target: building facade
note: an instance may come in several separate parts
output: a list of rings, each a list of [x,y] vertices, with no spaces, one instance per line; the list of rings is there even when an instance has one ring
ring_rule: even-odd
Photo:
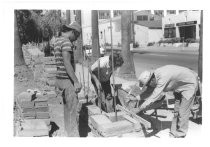
[[[200,21],[200,11],[196,10],[192,10],[188,11],[184,10],[180,10],[179,13],[180,14],[174,15],[176,14],[166,15],[166,16],[162,18],[162,30],[164,34],[164,36],[163,37],[167,39],[168,38],[173,38],[175,37],[180,38],[185,40],[188,39],[199,39]]]

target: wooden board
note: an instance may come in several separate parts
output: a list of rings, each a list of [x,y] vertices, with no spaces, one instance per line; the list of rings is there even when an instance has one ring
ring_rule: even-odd
[[[142,124],[146,127],[144,128],[151,128],[151,123],[144,119],[134,113],[119,105],[117,105],[116,108],[117,109],[122,111],[133,117],[133,118],[137,120]]]

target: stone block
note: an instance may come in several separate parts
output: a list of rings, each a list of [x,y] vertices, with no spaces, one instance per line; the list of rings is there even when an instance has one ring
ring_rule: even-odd
[[[23,118],[28,119],[35,119],[36,115],[36,112],[35,111],[31,111],[31,112],[22,113]]]
[[[53,98],[57,97],[57,95],[55,91],[50,91],[46,93],[46,96],[49,98]]]
[[[45,68],[45,71],[46,73],[55,74],[57,73],[57,68]]]
[[[35,112],[35,108],[22,108],[22,113],[26,113]]]
[[[49,112],[49,107],[38,107],[40,108],[36,108],[35,111],[38,112]]]
[[[20,103],[20,107],[23,108],[33,108],[34,106],[34,102],[32,101],[24,101]]]
[[[87,106],[88,111],[88,115],[91,116],[92,115],[101,114],[101,112],[100,108],[95,105],[91,105]]]
[[[98,130],[100,126],[104,124],[108,124],[112,123],[111,120],[107,119],[109,118],[104,115],[93,115],[91,116],[90,117],[90,122],[95,129]]]
[[[36,119],[46,119],[50,118],[49,112],[36,112]]]
[[[35,108],[42,107],[48,107],[48,102],[46,101],[36,101],[35,104]]]
[[[110,123],[108,123],[101,125],[100,126],[98,129],[98,130],[102,136],[107,137],[116,136],[120,135],[124,133],[132,132],[134,131],[133,124],[130,122],[126,120],[121,120],[123,121],[118,121]]]
[[[23,120],[25,121],[21,123],[22,129],[18,132],[18,136],[26,137],[41,136],[48,136],[49,132],[49,128],[46,123],[45,120],[35,119],[31,119],[29,120]]]
[[[32,99],[32,94],[27,92],[24,92],[20,93],[17,97],[17,102],[20,104],[25,101],[31,101]]]

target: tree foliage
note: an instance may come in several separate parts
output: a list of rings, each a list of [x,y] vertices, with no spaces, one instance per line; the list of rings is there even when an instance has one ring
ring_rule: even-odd
[[[49,41],[52,37],[52,36],[56,34],[56,32],[60,31],[61,26],[66,23],[65,22],[65,21],[61,19],[60,14],[61,13],[57,10],[44,10],[46,11],[40,10],[16,10],[17,18],[18,29],[20,37],[21,43],[24,44],[28,43],[29,42],[36,42],[36,43],[44,41]]]

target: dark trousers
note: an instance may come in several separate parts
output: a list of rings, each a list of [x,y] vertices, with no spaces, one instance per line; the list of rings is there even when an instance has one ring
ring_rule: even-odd
[[[75,94],[75,89],[72,83],[69,79],[56,79],[56,86],[58,89],[63,91],[62,95],[63,99],[64,107],[64,122],[65,130],[68,136],[71,137],[79,137],[79,125],[78,127],[79,121],[79,113],[78,98],[76,92]]]
[[[174,117],[172,121],[171,129],[171,133],[175,136],[173,137],[185,137],[188,130],[189,122],[190,110],[193,105],[195,97],[196,96],[191,97],[188,101],[187,99],[183,97],[181,93],[174,92],[175,99],[174,112]]]
[[[98,106],[101,102],[101,106],[98,107],[101,107],[102,110],[106,112],[112,112],[114,111],[113,106],[113,100],[111,96],[112,96],[111,91],[110,80],[109,80],[105,82],[100,82],[101,84],[101,88],[103,89],[98,89],[100,88],[96,86],[96,84],[95,80],[91,78],[91,81],[94,86],[96,92],[98,96],[98,102],[99,102]]]

